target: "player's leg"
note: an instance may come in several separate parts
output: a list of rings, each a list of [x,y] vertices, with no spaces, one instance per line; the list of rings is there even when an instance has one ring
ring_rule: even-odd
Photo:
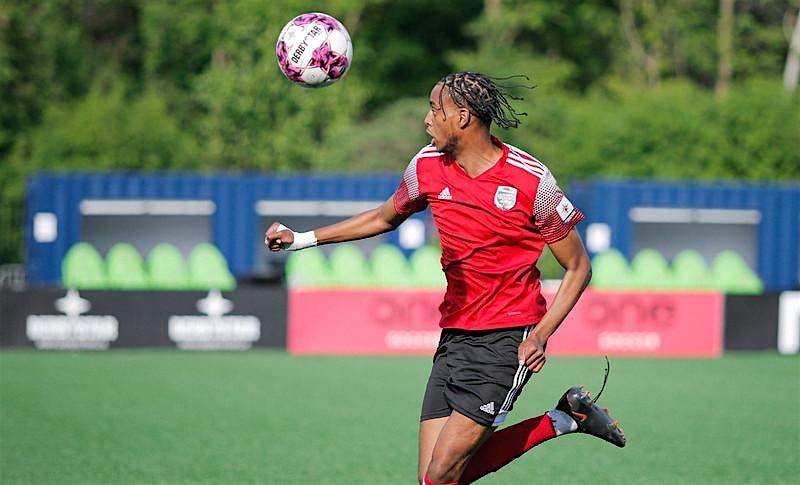
[[[535,446],[558,436],[575,432],[586,433],[602,439],[622,448],[626,443],[625,435],[615,420],[610,417],[607,409],[601,409],[582,388],[574,387],[567,390],[554,409],[540,416],[534,417],[495,432],[491,435],[473,456],[465,468],[458,483],[465,485],[499,469],[524,454]]]
[[[527,369],[518,363],[517,348],[529,329],[525,327],[486,332],[451,331],[442,360],[446,365],[447,373],[446,380],[431,393],[434,398],[442,402],[452,410],[447,421],[441,429],[430,454],[427,476],[428,482],[441,483],[458,480],[472,457],[496,427],[502,423],[514,400],[528,378]],[[434,438],[431,432],[426,439],[426,445],[421,444],[421,457],[426,455]],[[422,458],[419,469],[426,470]]]
[[[423,483],[427,485],[460,483],[459,480],[470,459],[492,433],[494,429],[489,426],[477,423],[472,419],[454,410],[450,417],[446,419],[439,433],[433,448]]]
[[[494,432],[482,445],[473,456],[465,467],[458,484],[468,484],[488,474],[496,471],[527,452],[535,446],[562,434],[557,431],[548,412],[543,415],[528,419]]]
[[[428,419],[420,422],[419,439],[419,450],[418,481],[422,484],[432,457],[434,447],[439,437],[439,434],[449,418],[447,417]]]
[[[552,414],[546,413],[504,428],[494,432],[474,454],[462,473],[459,484],[467,484],[499,469],[528,451],[535,446],[577,427],[569,416],[558,416],[566,418],[567,425],[554,422]],[[513,373],[513,378],[505,388],[507,390],[492,423],[494,427],[502,425],[524,387],[529,381],[531,374],[526,366],[517,363]],[[508,359],[516,359],[515,350],[531,328],[527,328],[520,331],[515,330],[505,331],[495,342],[498,351],[508,355]],[[499,382],[509,381],[509,370],[497,368],[491,372]]]
[[[452,409],[446,399],[444,393],[446,383],[450,376],[450,368],[447,363],[448,344],[452,337],[451,331],[443,330],[439,344],[433,359],[433,364],[424,395],[420,419],[419,446],[418,479],[421,484],[431,460],[434,447],[442,430],[450,416]]]

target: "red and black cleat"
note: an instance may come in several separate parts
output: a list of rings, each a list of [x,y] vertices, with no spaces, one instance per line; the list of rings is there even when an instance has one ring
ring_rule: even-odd
[[[618,426],[618,422],[610,417],[607,409],[600,408],[591,398],[588,392],[583,391],[582,386],[569,388],[559,401],[556,408],[570,415],[576,422],[578,426],[578,431],[598,437],[619,447],[625,447],[626,440],[623,430]]]

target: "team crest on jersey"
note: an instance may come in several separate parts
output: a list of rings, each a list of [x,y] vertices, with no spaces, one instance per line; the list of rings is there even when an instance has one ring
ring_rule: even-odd
[[[509,210],[513,208],[516,203],[517,189],[509,186],[498,186],[494,198],[494,202],[497,207],[503,210]]]

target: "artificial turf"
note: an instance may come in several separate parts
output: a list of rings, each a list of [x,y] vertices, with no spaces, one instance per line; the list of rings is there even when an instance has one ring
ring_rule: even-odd
[[[416,483],[416,441],[419,406],[430,360],[416,357],[297,357],[274,351],[235,353],[193,353],[173,351],[115,351],[103,353],[67,353],[8,350],[0,352],[0,483],[294,483],[389,484]],[[766,353],[743,353],[712,360],[642,359],[612,359],[611,377],[600,402],[622,423],[630,443],[622,450],[585,435],[569,435],[547,442],[507,467],[479,482],[489,484],[555,483],[671,484],[684,483],[797,483],[800,470],[800,358]],[[532,379],[508,419],[509,424],[550,409],[568,386],[581,383],[596,391],[602,379],[604,361],[599,358],[550,358],[543,372]]]

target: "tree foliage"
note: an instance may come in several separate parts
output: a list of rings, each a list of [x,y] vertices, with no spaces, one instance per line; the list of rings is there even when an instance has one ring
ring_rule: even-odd
[[[752,80],[736,86],[724,100],[717,99],[705,90],[684,81],[667,82],[656,92],[632,90],[612,97],[597,94],[578,99],[563,96],[545,110],[531,109],[530,123],[510,135],[511,139],[532,146],[546,161],[550,161],[557,174],[573,177],[656,177],[674,179],[707,179],[800,180],[800,151],[794,149],[800,136],[800,101],[784,93],[775,81]],[[549,98],[540,104],[551,104]]]
[[[787,28],[800,10],[800,0],[736,0],[731,35],[731,86],[724,97],[713,91],[719,75],[720,0],[466,0],[462,2],[367,0],[330,0],[324,10],[342,20],[353,37],[355,61],[345,80],[322,90],[305,90],[283,79],[274,60],[274,43],[280,29],[292,16],[321,8],[311,0],[187,0],[175,3],[152,0],[51,0],[44,2],[13,0],[0,4],[0,205],[0,234],[18,230],[21,211],[25,177],[34,170],[399,170],[426,140],[422,123],[431,86],[450,70],[480,70],[497,77],[521,74],[529,76],[505,81],[522,98],[517,106],[528,114],[519,130],[497,134],[540,155],[562,178],[606,176],[625,177],[800,179],[797,142],[800,137],[800,105],[781,91],[780,78],[788,46]],[[0,239],[0,261],[20,260],[19,239]]]
[[[167,111],[166,102],[160,94],[154,91],[147,91],[134,96],[126,96],[124,85],[118,84],[108,89],[94,89],[70,107],[52,106],[46,110],[41,124],[19,139],[11,158],[12,164],[24,161],[26,169],[111,170],[160,170],[189,167],[196,151],[189,136],[181,131],[177,121]]]

